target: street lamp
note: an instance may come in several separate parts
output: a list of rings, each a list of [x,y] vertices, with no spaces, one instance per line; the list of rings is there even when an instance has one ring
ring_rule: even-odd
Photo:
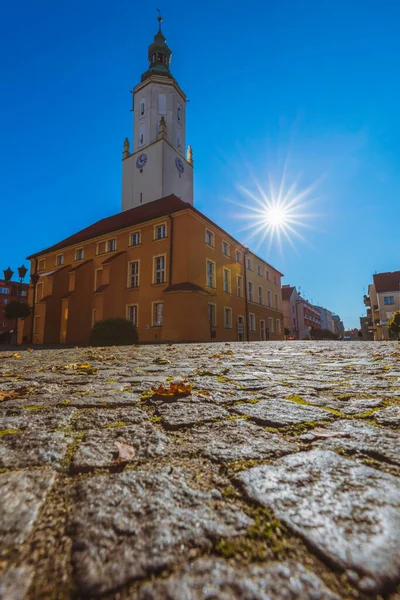
[[[22,289],[22,284],[27,272],[27,268],[22,264],[18,269],[19,282],[18,285],[18,302],[20,302],[21,293]],[[9,266],[7,269],[3,271],[6,283],[10,282],[14,273]],[[15,344],[18,345],[18,315],[15,320]]]

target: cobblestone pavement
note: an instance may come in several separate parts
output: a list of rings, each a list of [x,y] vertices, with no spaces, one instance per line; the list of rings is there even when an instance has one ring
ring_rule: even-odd
[[[2,511],[0,518],[0,598],[16,600],[97,598],[155,600],[235,600],[331,600],[341,598],[400,598],[400,348],[399,343],[289,342],[285,343],[250,343],[6,351],[0,350],[0,480]],[[187,393],[164,396],[163,392],[183,378]],[[154,393],[151,387],[165,386]]]

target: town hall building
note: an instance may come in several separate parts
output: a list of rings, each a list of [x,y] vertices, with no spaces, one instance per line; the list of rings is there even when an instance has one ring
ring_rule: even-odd
[[[135,323],[141,342],[184,342],[276,340],[283,339],[283,319],[281,305],[281,273],[258,256],[194,207],[193,180],[193,155],[191,147],[186,148],[186,96],[170,72],[171,51],[163,34],[159,16],[159,28],[148,50],[149,67],[133,91],[134,126],[132,140],[125,139],[122,158],[122,212],[99,221],[44,250],[30,255],[32,282],[28,295],[33,314],[24,322],[24,341],[41,344],[87,344],[93,323],[111,317],[123,317]]]

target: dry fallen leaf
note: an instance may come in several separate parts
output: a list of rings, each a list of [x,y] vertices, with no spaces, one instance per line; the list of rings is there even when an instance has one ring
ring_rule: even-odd
[[[172,382],[168,385],[160,384],[158,387],[153,385],[152,389],[155,394],[159,396],[167,397],[178,396],[182,396],[189,395],[192,390],[192,386],[184,381],[177,382]]]
[[[14,358],[18,359],[22,357],[21,356],[19,353],[15,353],[13,354]]]
[[[115,444],[117,448],[118,452],[118,456],[114,462],[114,464],[120,464],[128,462],[135,457],[135,449],[131,446],[123,442],[116,441]]]
[[[12,390],[10,391],[0,391],[0,402],[7,400],[9,400],[14,399],[19,397],[19,395],[16,391]]]

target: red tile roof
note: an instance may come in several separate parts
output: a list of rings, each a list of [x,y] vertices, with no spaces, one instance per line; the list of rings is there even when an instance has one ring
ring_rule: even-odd
[[[377,293],[397,291],[400,291],[400,271],[393,272],[388,272],[376,274],[373,275],[373,278],[376,290]]]
[[[282,286],[282,300],[290,300],[290,298],[294,289],[295,289],[294,286]]]
[[[27,258],[30,259],[45,253],[57,250],[72,245],[78,244],[92,238],[107,234],[117,230],[173,213],[184,209],[191,208],[191,205],[183,201],[174,195],[171,195],[164,198],[124,211],[103,219],[93,224],[52,246],[35,253]]]

